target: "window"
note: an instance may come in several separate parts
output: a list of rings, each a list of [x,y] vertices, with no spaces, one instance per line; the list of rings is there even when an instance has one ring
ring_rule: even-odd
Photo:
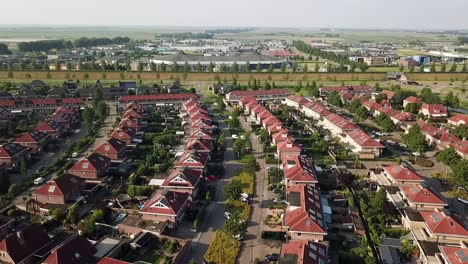
[[[89,165],[88,163],[83,163],[82,167],[85,169],[87,169]]]

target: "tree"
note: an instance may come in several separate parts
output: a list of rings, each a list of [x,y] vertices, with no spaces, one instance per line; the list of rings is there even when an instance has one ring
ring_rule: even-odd
[[[220,72],[227,72],[227,68],[226,63],[225,65],[224,63],[220,65]]]
[[[421,64],[419,68],[419,72],[424,72],[425,66],[424,64]]]
[[[396,127],[392,120],[391,121],[390,117],[383,113],[380,113],[375,119],[377,124],[382,127],[382,128],[385,132],[389,132],[393,131]]]
[[[138,62],[138,71],[141,72],[144,70],[144,67],[142,62]]]
[[[242,192],[242,187],[240,182],[238,181],[232,180],[223,187],[223,191],[225,196],[227,200],[233,200],[231,201],[237,200],[239,199]]]
[[[440,71],[441,72],[446,72],[446,64],[442,64]]]
[[[210,63],[208,67],[208,72],[213,72],[214,70],[215,65],[211,62]]]
[[[246,149],[247,145],[244,139],[238,139],[234,141],[233,146],[232,148],[237,157],[239,158],[241,157],[244,150]]]
[[[270,64],[268,70],[268,72],[272,73],[274,70],[273,64]]]
[[[20,162],[20,172],[22,175],[26,175],[28,171],[28,164],[27,162],[23,157]]]
[[[428,148],[428,144],[426,140],[425,136],[422,132],[418,124],[414,125],[409,129],[408,133],[403,135],[402,137],[406,145],[408,145],[409,149],[415,152],[423,152],[427,150]]]
[[[440,104],[442,100],[440,98],[437,94],[434,94],[430,88],[423,88],[421,91],[421,100],[426,103],[431,104]]]
[[[356,116],[361,119],[361,120],[366,118],[368,116],[368,112],[366,108],[362,106],[359,106],[356,111]]]
[[[306,63],[303,68],[303,72],[307,73],[308,72],[308,68],[307,63]]]
[[[461,160],[461,158],[453,147],[449,147],[440,152],[439,153],[437,156],[437,160],[449,166],[454,164]]]
[[[343,104],[339,95],[336,91],[334,91],[328,95],[327,101],[331,104],[335,106],[342,107],[343,105]]]
[[[93,99],[93,103],[94,107],[97,107],[98,103],[103,101],[104,97],[103,99],[103,93],[100,87],[96,87],[94,90]]]
[[[68,210],[66,219],[67,223],[73,224],[77,223],[77,217],[78,212],[75,210],[77,210],[77,206],[76,205],[72,205]]]
[[[88,129],[88,131],[92,130],[94,121],[95,119],[95,115],[94,110],[88,107],[87,107],[83,110],[82,115],[83,119]]]
[[[172,66],[172,72],[178,72],[178,66],[177,62],[174,62]]]
[[[458,96],[454,95],[452,91],[450,91],[446,96],[444,102],[445,100],[445,105],[448,107],[456,108],[459,107],[459,100]]]
[[[7,45],[3,43],[0,43],[0,55],[7,55],[11,54],[11,51],[9,50]]]
[[[453,73],[457,71],[457,64],[455,63],[454,62],[449,70],[449,72],[452,72]]]
[[[195,71],[198,72],[202,72],[202,68],[200,62],[198,62],[195,67]]]
[[[320,68],[319,64],[317,63],[315,63],[314,72],[319,72]]]
[[[262,66],[260,62],[258,62],[256,66],[256,72],[261,72],[262,70]]]
[[[376,102],[380,104],[382,100],[387,100],[388,96],[387,98],[387,94],[383,93],[381,93],[377,95],[375,99]]]
[[[247,60],[245,67],[245,72],[250,72],[251,70],[250,62],[248,61]]]
[[[436,67],[435,63],[431,63],[430,72],[432,73],[436,72]]]
[[[184,72],[190,72],[191,70],[190,66],[187,61],[184,63]]]
[[[451,133],[458,137],[458,138],[463,139],[463,138],[468,139],[468,127],[465,125],[462,124],[458,126],[451,130]]]
[[[454,185],[459,186],[464,188],[468,188],[468,160],[464,159],[459,161],[452,166],[451,167],[452,171],[450,180]]]
[[[228,234],[232,236],[243,235],[245,234],[247,226],[247,222],[239,217],[237,214],[233,214],[229,219],[227,219],[223,226],[223,230]]]
[[[286,70],[286,68],[285,63],[281,63],[280,70],[281,72],[285,72]]]
[[[353,113],[355,113],[360,106],[361,106],[361,102],[357,99],[353,99],[350,104],[348,108],[349,111]]]
[[[236,73],[239,72],[239,64],[238,66],[237,62],[234,62],[233,66],[232,67],[232,71]]]
[[[461,72],[467,72],[467,63],[464,63],[462,67]]]
[[[160,71],[162,72],[166,72],[167,68],[165,63],[164,62],[160,64]]]

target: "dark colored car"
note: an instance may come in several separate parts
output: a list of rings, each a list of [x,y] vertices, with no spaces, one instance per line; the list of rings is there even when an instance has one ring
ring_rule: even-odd
[[[268,261],[278,261],[279,259],[279,254],[275,253],[271,254],[269,254],[265,256],[265,260]]]

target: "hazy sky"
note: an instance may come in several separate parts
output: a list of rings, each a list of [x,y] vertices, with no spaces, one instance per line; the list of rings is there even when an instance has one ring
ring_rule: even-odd
[[[351,28],[401,28],[424,29],[468,29],[468,0],[312,0],[190,0],[75,0],[3,0],[0,18],[0,25],[16,24],[39,25],[137,25],[160,26],[208,26],[217,27],[228,26],[237,27],[241,26],[264,27],[328,27]]]

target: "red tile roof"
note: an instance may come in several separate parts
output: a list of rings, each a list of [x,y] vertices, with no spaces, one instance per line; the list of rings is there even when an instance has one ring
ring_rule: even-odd
[[[133,117],[129,116],[126,116],[128,117],[123,118],[119,124],[119,127],[126,126],[132,128],[139,128],[139,126],[135,119]]]
[[[33,223],[23,228],[17,232],[11,234],[5,238],[0,242],[0,251],[7,252],[14,263],[18,263],[22,261],[39,250],[51,241],[47,233],[43,230],[41,226]]]
[[[37,143],[43,140],[49,136],[49,135],[43,132],[34,130],[34,131],[24,133],[23,135],[15,139],[14,143]]]
[[[131,102],[127,104],[126,104],[124,108],[125,112],[127,110],[133,109],[138,110],[143,110],[141,106],[135,102]]]
[[[116,154],[120,152],[121,150],[126,148],[126,144],[125,142],[115,138],[110,137],[105,143],[104,143],[97,148],[96,148],[95,152],[102,155],[109,154]]]
[[[22,145],[15,143],[7,143],[9,144],[1,145],[0,146],[0,157],[3,158],[13,158],[19,154],[22,153],[28,149],[28,148]]]
[[[193,169],[184,167],[180,168],[173,169],[162,185],[163,189],[165,187],[171,188],[169,187],[182,187],[193,188],[197,185],[200,180],[200,178],[202,175],[202,170]]]
[[[190,138],[186,146],[186,150],[191,150],[193,149],[197,151],[211,151],[212,147],[212,142],[211,140],[199,138],[195,139],[192,138],[191,140]]]
[[[96,252],[96,248],[85,238],[79,235],[75,235],[64,243],[53,249],[52,248],[51,254],[48,258],[41,263],[43,264],[76,264],[87,263],[90,259]]]
[[[114,259],[109,257],[105,257],[100,261],[99,260],[98,264],[129,264],[131,263],[127,262],[120,260]]]
[[[195,138],[195,139],[199,138],[206,139],[210,139],[210,140],[214,139],[212,133],[203,128],[198,128],[194,130],[193,129],[191,136],[190,134],[190,138]]]
[[[410,96],[406,98],[403,100],[409,103],[416,103],[418,104],[422,102],[419,98],[412,96]]]
[[[349,131],[344,132],[354,141],[359,145],[362,147],[367,147],[384,148],[384,146],[372,138],[370,136],[360,129],[355,129],[357,130]]]
[[[449,118],[448,117],[448,121],[450,121],[454,123],[468,125],[468,115],[462,114],[458,114],[456,115]]]
[[[393,99],[393,98],[396,94],[395,92],[388,90],[382,90],[381,94],[382,93],[387,95],[387,100],[389,101]]]
[[[281,151],[295,151],[300,152],[301,150],[301,148],[296,144],[295,144],[293,140],[288,139],[288,140],[283,141],[277,144],[277,149]]]
[[[135,135],[136,131],[135,129],[130,127],[124,126],[117,128],[112,132],[111,136],[118,139],[131,139]]]
[[[35,129],[35,130],[40,131],[46,131],[57,132],[63,125],[63,123],[60,123],[53,120],[48,120],[38,125]]]
[[[304,104],[310,101],[301,96],[293,95],[291,95],[286,98],[287,99],[299,104],[300,105]]]
[[[255,101],[255,98],[250,96],[246,96],[242,98],[238,101],[245,105],[246,104],[250,102]]]
[[[396,165],[394,166],[390,166],[384,167],[384,170],[387,171],[390,176],[397,181],[414,181],[423,182],[424,180],[419,176],[415,173],[409,169],[400,165]]]
[[[446,115],[448,114],[446,108],[441,104],[423,104],[419,110],[419,111],[426,110],[427,110],[430,116]]]
[[[207,163],[208,159],[208,153],[189,151],[191,152],[187,152],[180,158],[176,164],[176,167],[185,167],[200,168],[204,168]]]
[[[65,196],[65,195],[73,192],[73,190],[83,184],[84,184],[85,180],[79,177],[66,173],[48,182],[35,191],[34,190],[34,194],[38,195],[53,196]]]
[[[316,175],[315,167],[314,167],[312,158],[305,155],[295,156],[291,156],[289,155],[284,157],[282,161],[283,163],[283,167],[284,177],[290,181],[294,182],[298,182],[310,184],[314,184],[318,183]]]
[[[417,184],[419,185],[411,186],[400,186],[400,188],[405,195],[411,203],[422,204],[432,204],[445,205],[445,203],[431,188],[427,187],[422,187],[424,186]]]
[[[453,217],[444,213],[445,212],[436,211],[432,212],[428,211],[426,212],[420,212],[420,213],[424,220],[429,230],[434,234],[452,235],[457,236],[462,236],[468,238],[468,230],[460,223]]]
[[[140,211],[141,213],[170,215],[177,216],[180,212],[180,211],[187,202],[188,200],[189,194],[185,192],[179,192],[167,190],[158,190],[146,203],[144,207]]]
[[[281,263],[294,263],[288,261],[293,260],[298,260],[293,264],[323,264],[327,263],[328,259],[328,251],[326,245],[314,242],[302,240],[289,240],[287,244],[283,244],[281,251]]]
[[[328,116],[333,114],[333,112],[329,111],[326,107],[318,103],[316,103],[311,107],[309,107],[310,110],[323,117]]]
[[[355,125],[346,119],[337,114],[332,114],[325,117],[323,117],[331,123],[338,127],[342,130],[356,130],[357,128]]]
[[[129,102],[136,101],[134,102],[143,101],[149,101],[170,100],[183,100],[194,99],[199,98],[194,94],[154,94],[152,95],[134,95],[122,96],[119,98],[119,102]]]
[[[459,152],[464,154],[464,155],[468,154],[468,141],[464,140],[461,141],[455,142],[454,142],[449,145],[453,147],[453,148]]]
[[[408,125],[411,127],[415,125],[418,125],[420,127],[421,131],[427,133],[432,131],[436,131],[438,129],[432,125],[428,123],[423,120],[420,120],[416,122]]]
[[[468,263],[468,248],[463,248],[448,246],[444,246],[440,245],[439,248],[444,258],[447,262],[447,264],[464,264]]]
[[[69,169],[72,171],[97,171],[101,170],[106,171],[109,166],[111,162],[110,158],[104,156],[97,153],[93,153],[86,158],[85,158],[77,162],[74,166]]]
[[[326,229],[319,189],[310,185],[299,184],[287,187],[287,198],[289,203],[286,209],[285,218],[285,224],[289,229],[290,231],[314,233],[326,235]]]
[[[270,90],[254,90],[242,91],[238,90],[230,92],[229,94],[232,96],[250,96],[252,97],[266,95],[286,95],[290,94],[290,91],[287,89],[274,89]]]

